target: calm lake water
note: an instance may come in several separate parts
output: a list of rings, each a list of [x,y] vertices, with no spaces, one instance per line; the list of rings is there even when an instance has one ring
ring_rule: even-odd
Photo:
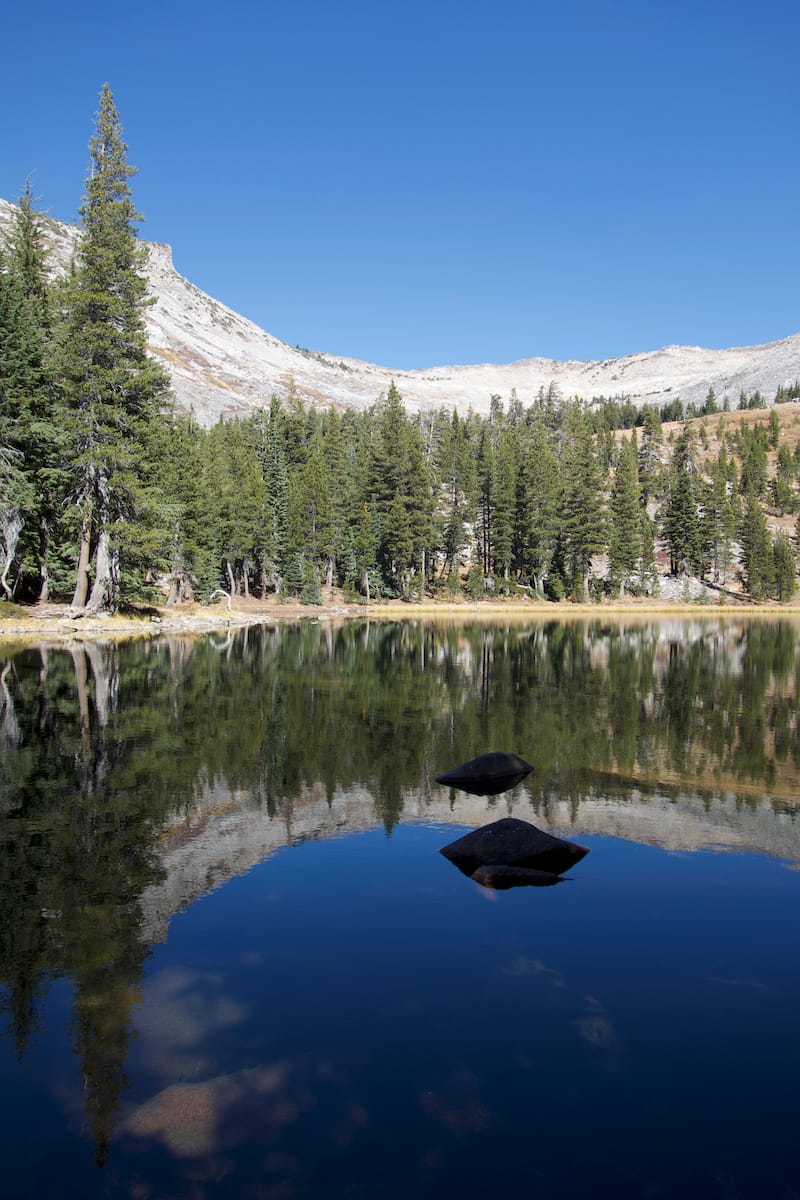
[[[27,649],[0,663],[0,1159],[3,1196],[173,1200],[515,1195],[522,1197],[796,1197],[800,987],[800,752],[798,628],[788,623],[696,621],[657,624],[593,623],[520,625],[309,624],[200,640]],[[436,851],[467,828],[510,814],[579,841],[592,851],[559,887],[489,891],[462,875]],[[535,764],[526,782],[491,800],[434,784],[434,775],[493,748],[513,750]]]

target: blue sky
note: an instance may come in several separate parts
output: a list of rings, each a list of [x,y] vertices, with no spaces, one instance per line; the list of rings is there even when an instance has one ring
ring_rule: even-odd
[[[780,0],[619,1],[413,0],[389,4],[379,0],[230,0],[228,5],[144,0],[135,5],[43,3],[12,6],[4,16],[4,101],[0,115],[0,196],[14,200],[30,172],[43,208],[60,219],[74,219],[81,201],[98,92],[106,79],[114,92],[128,143],[143,237],[172,244],[176,268],[200,287],[290,343],[400,368],[533,357],[600,359],[681,342],[717,347],[768,342],[800,331],[800,5]]]

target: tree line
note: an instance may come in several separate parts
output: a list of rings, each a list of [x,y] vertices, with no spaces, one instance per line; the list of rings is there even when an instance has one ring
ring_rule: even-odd
[[[192,414],[171,407],[168,374],[147,354],[144,317],[149,302],[125,142],[108,85],[101,92],[75,262],[65,278],[50,282],[44,223],[26,186],[0,257],[0,587],[5,600],[69,600],[77,611],[113,610],[126,600],[166,595],[169,602],[216,593],[294,596],[318,604],[324,587],[339,587],[354,598],[482,595],[519,592],[555,599],[656,592],[659,572],[694,575],[725,587],[739,572],[751,596],[789,599],[797,578],[794,538],[770,531],[766,510],[783,516],[797,511],[800,456],[782,441],[774,407],[761,425],[729,428],[710,457],[707,421],[731,406],[709,393],[700,421],[689,422],[678,398],[660,410],[615,397],[590,403],[564,399],[553,384],[527,404],[493,395],[487,416],[438,410],[410,416],[394,383],[366,412],[308,408],[295,396],[273,397],[254,415],[203,429]],[[676,439],[665,439],[662,424],[677,410],[685,424]],[[740,397],[739,408],[759,408],[762,396]],[[783,390],[781,400],[800,397],[797,385]]]

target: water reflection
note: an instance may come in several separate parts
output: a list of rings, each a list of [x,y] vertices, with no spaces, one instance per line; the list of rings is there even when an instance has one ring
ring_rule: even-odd
[[[82,1102],[99,1163],[106,1159],[115,1129],[134,1139],[147,1131],[179,1154],[192,1136],[223,1150],[230,1145],[229,1123],[252,1094],[264,1095],[263,1120],[303,1109],[306,1082],[298,1082],[297,1067],[280,1061],[183,1084],[172,1084],[120,1126],[130,1040],[150,945],[164,938],[171,918],[194,900],[288,844],[419,819],[473,825],[512,811],[554,830],[618,835],[678,849],[715,844],[759,850],[800,864],[800,831],[794,809],[800,775],[797,632],[790,623],[691,623],[436,627],[418,623],[241,631],[223,642],[171,639],[138,645],[98,644],[24,650],[0,666],[0,984],[7,1031],[21,1057],[38,1029],[43,996],[59,977],[71,981],[70,1039],[84,1082]],[[212,1071],[193,1033],[192,1013],[206,1035],[240,1019],[241,1003],[217,994],[213,972],[199,980],[178,974],[160,978],[160,1001],[147,1009],[151,1046],[163,1045],[168,1078]],[[442,763],[463,761],[497,744],[515,746],[536,765],[524,783],[498,800],[455,795],[432,781]],[[420,1111],[432,1123],[476,1128],[487,1120],[478,1087],[461,1068],[419,1096]],[[610,1017],[590,1006],[574,1022],[581,1041],[611,1060],[619,1051]],[[201,985],[212,1001],[192,1008],[191,990]],[[190,1135],[175,1114],[195,1112]]]

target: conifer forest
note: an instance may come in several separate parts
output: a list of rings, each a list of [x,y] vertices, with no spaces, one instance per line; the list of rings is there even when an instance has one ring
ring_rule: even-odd
[[[48,264],[44,222],[28,183],[19,198],[14,225],[0,249],[0,597],[7,602],[68,601],[77,611],[108,611],[135,600],[206,600],[221,589],[231,596],[284,596],[320,604],[324,588],[339,588],[352,599],[525,595],[554,600],[658,595],[663,577],[703,581],[713,594],[742,593],[755,600],[790,600],[796,588],[796,514],[800,509],[800,385],[783,388],[775,395],[709,396],[700,410],[675,398],[661,408],[636,406],[624,396],[578,400],[544,388],[535,397],[492,396],[488,415],[441,410],[409,415],[394,385],[366,411],[314,408],[292,395],[267,397],[255,415],[203,428],[190,413],[172,407],[168,374],[147,353],[144,318],[149,301],[125,142],[108,85],[101,93],[81,213],[81,238],[71,272],[54,280]]]

